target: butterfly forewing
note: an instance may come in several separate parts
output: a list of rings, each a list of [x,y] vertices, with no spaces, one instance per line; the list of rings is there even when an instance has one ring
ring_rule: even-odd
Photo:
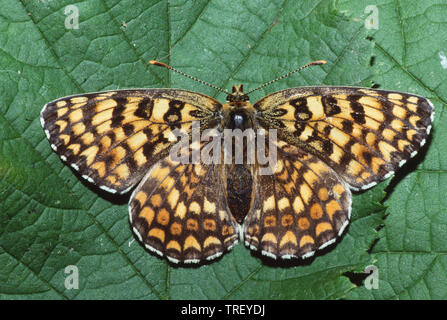
[[[354,189],[365,189],[390,176],[395,170],[416,153],[425,142],[431,128],[433,113],[433,106],[427,99],[406,93],[351,87],[303,87],[283,90],[261,99],[253,105],[260,113],[258,117],[261,124],[266,127],[278,128],[278,135],[289,143],[315,155],[335,170]]]
[[[78,95],[58,99],[47,104],[41,112],[42,125],[53,149],[58,153],[60,157],[91,182],[110,192],[125,192],[141,179],[142,175],[158,160],[166,156],[171,146],[179,140],[174,133],[176,129],[190,135],[193,120],[197,120],[205,125],[215,117],[215,111],[220,108],[220,103],[213,99],[200,94],[182,90],[170,89],[145,89],[143,90],[122,90]]]

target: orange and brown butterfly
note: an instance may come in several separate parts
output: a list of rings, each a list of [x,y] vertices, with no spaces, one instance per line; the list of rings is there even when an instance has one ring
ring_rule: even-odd
[[[354,87],[329,87],[323,86],[292,88],[273,93],[251,104],[248,94],[303,68],[295,70],[245,94],[242,85],[233,87],[232,94],[157,61],[150,64],[167,68],[228,94],[225,105],[204,94],[178,89],[140,89],[118,90],[77,95],[57,99],[45,105],[41,113],[41,123],[52,148],[62,159],[90,182],[111,193],[125,193],[137,186],[130,197],[129,212],[131,228],[141,243],[149,250],[175,263],[199,263],[217,258],[230,249],[239,241],[268,257],[284,259],[310,257],[317,251],[335,242],[342,234],[349,222],[351,210],[351,190],[364,190],[389,177],[423,146],[431,129],[434,113],[433,106],[428,99],[409,93]],[[213,128],[218,131],[217,139],[221,139],[226,129],[255,129],[275,130],[277,158],[270,175],[259,175],[260,163],[212,163],[179,161],[170,157],[170,150],[180,141],[174,130],[181,130],[191,136],[195,120],[200,123],[200,130]],[[187,157],[210,146],[205,140],[187,147]],[[323,60],[303,66],[325,64]]]

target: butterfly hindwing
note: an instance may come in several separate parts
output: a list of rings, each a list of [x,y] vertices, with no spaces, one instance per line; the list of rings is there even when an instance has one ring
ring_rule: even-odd
[[[197,263],[217,258],[225,251],[230,249],[239,240],[239,226],[231,215],[228,206],[224,189],[223,166],[219,164],[187,163],[184,164],[168,155],[152,167],[148,173],[132,194],[129,206],[130,221],[134,232],[145,247],[161,256],[165,256],[173,263]]]
[[[254,196],[253,204],[244,224],[244,239],[247,246],[269,257],[287,259],[294,257],[306,258],[312,255],[316,250],[324,248],[334,242],[343,231],[349,222],[351,205],[351,193],[346,183],[329,167],[322,161],[315,156],[283,141],[278,141],[277,152],[277,160],[271,175],[256,175],[255,179],[253,196]]]
[[[299,87],[276,92],[261,99],[253,105],[259,112],[258,119],[264,127],[277,128],[279,137],[317,156],[336,171],[354,189],[365,189],[388,177],[400,166],[417,153],[426,140],[431,128],[433,117],[433,107],[429,100],[419,96],[399,92],[350,87]]]
[[[198,93],[173,89],[133,89],[76,95],[58,99],[47,104],[41,112],[41,122],[52,147],[64,161],[68,163],[84,177],[91,182],[110,192],[125,192],[139,181],[148,168],[166,155],[173,144],[178,141],[173,132],[177,129],[189,134],[191,131],[192,121],[198,120],[204,125],[212,121],[221,105],[214,99]]]

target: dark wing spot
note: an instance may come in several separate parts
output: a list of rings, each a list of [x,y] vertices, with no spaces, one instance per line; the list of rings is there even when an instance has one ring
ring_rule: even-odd
[[[122,116],[122,112],[123,113],[125,109],[125,105],[127,102],[127,100],[122,98],[119,98],[115,99],[118,105],[113,109],[112,116],[112,121],[111,126],[113,127],[117,127],[121,126],[124,119],[124,116]]]
[[[180,127],[179,121],[180,123],[181,121],[181,109],[184,107],[185,103],[177,100],[173,100],[169,102],[169,106],[168,111],[164,114],[163,119],[172,127]]]
[[[192,117],[199,118],[204,118],[209,117],[209,113],[206,113],[200,110],[196,109],[195,110],[191,110],[189,113]]]
[[[134,126],[131,124],[128,123],[123,125],[123,129],[126,136],[131,136],[134,132]]]
[[[366,152],[363,152],[362,156],[368,166],[372,165],[371,164],[372,157],[372,153],[368,151],[364,151]]]
[[[360,124],[365,124],[366,120],[365,119],[365,114],[363,106],[358,102],[356,101],[351,101],[355,99],[350,99],[349,99],[351,103],[351,107],[353,111],[351,114],[351,115],[355,122],[359,123]],[[353,96],[349,97],[351,98]]]
[[[333,152],[333,143],[329,140],[322,140],[323,142],[323,149],[326,154],[331,155]]]
[[[287,110],[280,108],[276,108],[278,109],[275,109],[270,112],[269,113],[270,116],[275,117],[280,117],[287,113]]]
[[[154,103],[152,99],[148,98],[144,98],[138,105],[137,109],[134,114],[136,116],[141,118],[148,119],[151,117],[154,105]]]
[[[297,99],[291,100],[290,103],[295,109],[295,115],[294,113],[295,118],[297,121],[302,120],[306,120],[311,119],[313,114],[312,113],[309,109],[307,105],[307,99],[305,98],[299,98]]]
[[[323,96],[322,99],[322,101],[324,109],[325,114],[329,117],[340,113],[341,111],[340,107],[337,105],[337,101],[334,97],[330,96]]]

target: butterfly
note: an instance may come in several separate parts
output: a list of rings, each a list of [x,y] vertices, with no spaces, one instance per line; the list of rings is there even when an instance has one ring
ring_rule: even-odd
[[[356,87],[322,86],[291,88],[269,94],[251,105],[249,94],[310,65],[321,65],[326,61],[315,61],[246,93],[242,85],[234,86],[231,93],[188,75],[159,61],[149,61],[153,65],[167,68],[226,93],[227,101],[223,104],[211,97],[195,92],[178,89],[125,89],[83,94],[60,98],[46,104],[41,113],[41,124],[53,150],[85,179],[110,193],[123,194],[134,188],[129,200],[129,217],[131,228],[142,245],[173,263],[200,263],[215,259],[241,241],[249,248],[274,259],[309,258],[316,252],[334,243],[343,233],[349,223],[351,212],[351,190],[365,190],[388,178],[423,146],[431,129],[434,113],[433,105],[428,99],[408,93]],[[253,161],[235,161],[234,155],[227,161],[190,161],[196,153],[202,154],[213,147],[219,157],[228,151],[222,142],[227,130],[250,130],[266,139],[266,153],[277,156],[269,174],[260,174],[264,166],[258,158]],[[182,131],[191,143],[183,148],[184,161],[172,156],[172,151],[181,141],[176,131]],[[248,139],[238,143],[232,140],[226,147],[234,151],[246,148],[255,142]],[[213,139],[191,140],[195,129],[199,135],[214,129]]]

